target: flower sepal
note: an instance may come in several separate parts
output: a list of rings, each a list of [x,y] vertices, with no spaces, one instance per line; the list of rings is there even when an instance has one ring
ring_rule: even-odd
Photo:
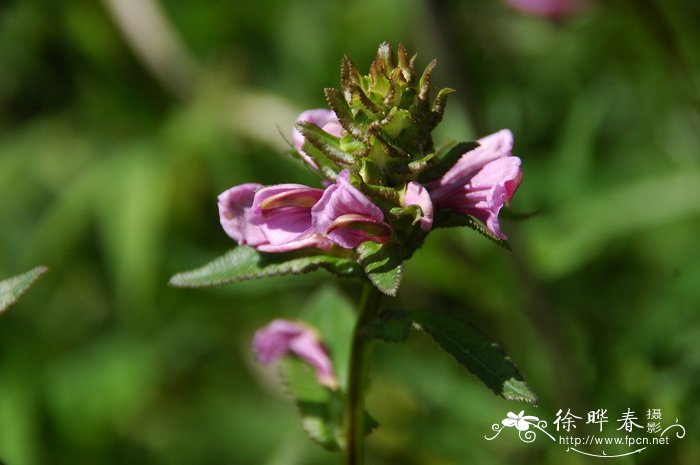
[[[435,213],[434,228],[468,227],[472,229],[501,247],[506,250],[511,250],[511,246],[508,240],[497,237],[482,224],[471,216],[464,214],[447,210],[440,210]]]
[[[344,151],[340,146],[340,142],[341,138],[327,132],[312,122],[300,121],[296,123],[296,129],[301,133],[305,140],[303,147],[304,152],[320,166],[328,164],[328,161],[333,162],[335,170],[339,171],[338,167],[347,168],[355,165],[355,157],[351,154]],[[318,160],[320,152],[326,160]],[[309,152],[309,144],[315,149]]]

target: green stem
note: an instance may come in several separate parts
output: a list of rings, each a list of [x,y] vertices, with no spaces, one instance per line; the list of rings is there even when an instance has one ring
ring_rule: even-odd
[[[347,429],[346,438],[347,465],[362,465],[364,461],[364,412],[365,388],[367,383],[369,363],[371,352],[371,341],[364,336],[364,329],[378,316],[381,293],[370,283],[366,281],[358,311],[357,320],[353,335],[349,372],[346,425]]]

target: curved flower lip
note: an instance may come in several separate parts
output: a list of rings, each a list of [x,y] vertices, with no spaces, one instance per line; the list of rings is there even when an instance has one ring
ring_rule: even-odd
[[[352,213],[339,216],[329,225],[326,232],[329,234],[338,229],[352,229],[367,233],[368,237],[372,238],[378,242],[386,242],[390,239],[392,230],[387,224],[381,222],[377,222],[374,218],[356,213]]]
[[[349,182],[349,174],[348,170],[344,170],[336,177],[336,183],[326,188],[321,198],[311,210],[313,226],[316,232],[326,235],[334,242],[344,248],[354,248],[364,241],[371,240],[385,243],[391,230],[390,226],[385,223],[383,212],[362,193]],[[370,234],[377,231],[378,235]],[[371,231],[367,228],[371,225]],[[358,229],[361,223],[362,227]]]
[[[289,252],[305,248],[315,248],[326,251],[331,249],[333,246],[333,242],[321,235],[316,233],[311,233],[300,238],[289,242],[278,244],[262,244],[256,247],[258,251],[269,253],[280,253]]]
[[[313,233],[311,217],[311,205],[322,196],[323,190],[309,187],[298,184],[279,184],[259,189],[256,193],[248,217],[250,224],[257,226],[266,239],[267,244],[258,244],[258,249],[262,251],[287,251],[309,246],[310,241],[302,241]],[[279,246],[283,246],[280,250]]]
[[[253,341],[253,348],[257,355],[258,361],[263,364],[269,364],[278,360],[290,352],[310,364],[315,370],[318,383],[331,389],[337,389],[339,384],[333,369],[332,362],[323,344],[320,340],[316,331],[306,325],[283,319],[276,319],[256,332]]]
[[[322,109],[312,109],[302,112],[297,118],[297,122],[306,122],[314,124],[326,132],[334,136],[339,137],[343,134],[343,129],[339,122],[337,117],[332,110]],[[302,133],[298,129],[294,128],[293,133],[293,144],[296,150],[308,165],[317,170],[318,166],[310,156],[304,152],[302,148],[306,140]]]
[[[282,207],[294,207],[311,208],[320,198],[323,192],[319,190],[310,191],[311,187],[306,189],[290,190],[273,194],[263,199],[259,204],[259,207],[262,211]]]

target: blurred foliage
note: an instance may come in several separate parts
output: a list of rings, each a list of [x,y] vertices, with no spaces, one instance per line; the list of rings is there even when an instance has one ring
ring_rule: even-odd
[[[284,154],[296,112],[324,105],[322,88],[337,85],[340,59],[345,52],[364,70],[380,40],[403,41],[423,65],[437,55],[436,84],[458,89],[435,141],[476,137],[508,126],[516,135],[516,153],[522,157],[526,176],[512,207],[515,213],[537,213],[526,220],[504,224],[515,249],[507,253],[469,230],[436,230],[408,265],[398,304],[458,309],[504,345],[540,399],[540,406],[526,411],[551,421],[559,407],[579,412],[607,407],[612,418],[626,409],[662,408],[666,424],[677,417],[689,435],[617,463],[700,463],[700,356],[700,98],[700,5],[693,0],[600,0],[569,21],[557,23],[519,15],[494,0],[412,0],[201,2],[163,0],[153,15],[117,15],[115,11],[155,2],[10,0],[0,4],[0,276],[11,276],[44,262],[53,270],[0,321],[0,457],[9,465],[122,463],[177,464],[255,463],[276,465],[340,463],[303,436],[294,407],[277,385],[277,375],[254,364],[249,346],[253,331],[276,316],[295,317],[329,278],[325,273],[234,284],[210,291],[167,288],[167,277],[223,254],[232,244],[218,226],[215,195],[238,182],[316,182],[305,169]],[[587,461],[543,442],[485,441],[491,425],[521,406],[493,396],[424,338],[415,333],[406,344],[379,345],[368,409],[381,425],[368,439],[372,462],[422,465],[531,463],[576,465]],[[358,291],[352,282],[340,281],[322,294],[355,297]]]

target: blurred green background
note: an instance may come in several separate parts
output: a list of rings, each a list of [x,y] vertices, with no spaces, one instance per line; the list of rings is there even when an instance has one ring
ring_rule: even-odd
[[[457,89],[435,141],[468,140],[507,127],[513,131],[526,175],[511,210],[538,214],[522,222],[503,221],[515,251],[506,252],[469,230],[437,230],[410,263],[398,303],[459,309],[505,347],[541,400],[537,408],[498,399],[418,333],[404,345],[378,345],[368,408],[382,425],[369,439],[370,464],[441,465],[481,464],[584,464],[592,460],[540,439],[529,446],[508,433],[489,443],[483,436],[510,411],[521,411],[551,421],[560,407],[579,414],[607,407],[612,424],[623,410],[663,409],[665,425],[679,418],[688,436],[611,464],[700,464],[700,58],[700,3],[693,0],[592,1],[578,16],[558,22],[522,15],[493,0],[227,1],[5,0],[0,9],[0,278],[16,274],[43,263],[51,270],[0,323],[0,458],[8,465],[71,464],[334,464],[341,460],[310,442],[298,425],[295,408],[278,387],[275,373],[256,366],[249,345],[254,330],[277,316],[292,317],[312,299],[355,300],[358,288],[323,273],[236,284],[208,291],[167,288],[168,276],[210,261],[233,245],[219,227],[215,195],[238,182],[316,182],[309,172],[285,153],[295,115],[304,109],[324,106],[322,88],[337,85],[343,52],[365,71],[380,41],[403,42],[424,67],[433,56],[439,60],[435,83]]]

